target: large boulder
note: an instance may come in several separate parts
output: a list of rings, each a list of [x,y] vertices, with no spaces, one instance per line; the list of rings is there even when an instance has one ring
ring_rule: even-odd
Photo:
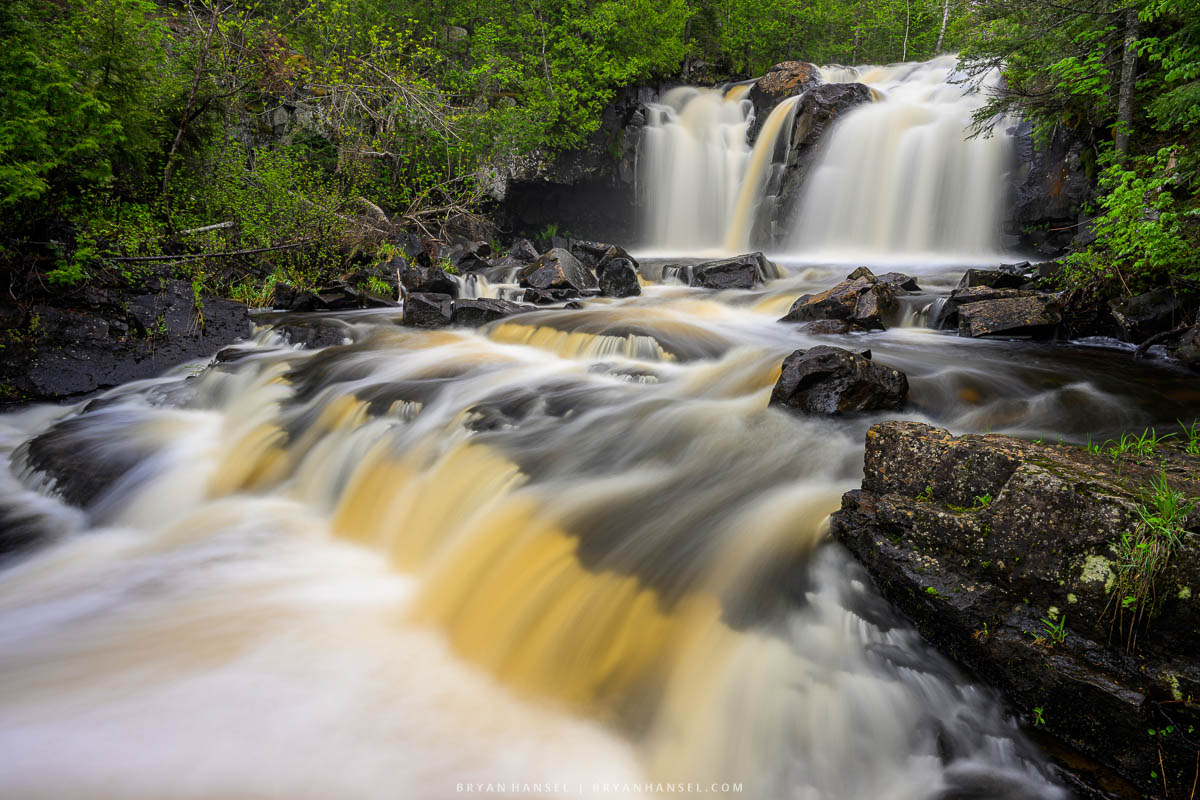
[[[577,294],[598,288],[598,283],[594,274],[566,249],[556,246],[540,256],[520,273],[519,282],[522,287],[538,290],[572,290]]]
[[[984,286],[954,289],[947,298],[941,298],[935,305],[934,323],[933,327],[941,329],[959,329],[959,313],[964,307],[979,303],[1033,297],[1037,295],[1033,290],[1013,289],[1000,289]]]
[[[860,105],[873,102],[872,91],[864,84],[850,83],[846,84],[820,84],[807,91],[798,103],[792,126],[790,145],[782,185],[776,206],[780,215],[789,215],[795,206],[819,148],[827,132],[837,120]]]
[[[412,327],[427,328],[436,328],[450,325],[453,320],[453,299],[450,295],[434,293],[418,293],[414,292],[406,295],[403,307],[403,325]]]
[[[1032,267],[1026,262],[1021,265],[1007,265],[996,270],[974,269],[967,269],[956,288],[961,289],[985,287],[999,289],[1017,289],[1024,288],[1033,280]]]
[[[491,298],[481,298],[477,299],[461,299],[454,301],[452,311],[452,322],[456,325],[468,327],[478,327],[512,315],[537,310],[535,306],[516,303],[507,300]]]
[[[846,279],[826,291],[815,294],[807,294],[798,298],[780,322],[808,322],[818,320],[845,320],[859,330],[882,330],[898,306],[892,284],[880,282],[868,268],[862,267],[849,274]]]
[[[529,263],[534,261],[538,258],[539,254],[532,242],[524,238],[519,238],[514,241],[509,250],[510,257],[518,261]]]
[[[773,66],[750,87],[748,97],[755,109],[756,126],[761,126],[772,109],[784,99],[798,95],[823,82],[818,67],[810,63],[798,61],[787,61]]]
[[[1200,458],[1177,451],[1165,453],[1166,465],[1091,453],[1073,446],[1037,444],[997,435],[959,437],[919,422],[883,422],[867,432],[863,488],[847,493],[831,522],[831,533],[864,564],[887,598],[898,606],[933,645],[1003,692],[1021,716],[1151,792],[1161,791],[1163,766],[1169,785],[1190,788],[1197,753],[1191,729],[1200,728],[1200,638],[1200,603],[1191,596],[1200,584],[1200,541],[1186,533],[1154,581],[1152,625],[1134,621],[1136,602],[1125,601],[1120,552],[1135,551],[1144,532],[1142,491],[1162,475],[1185,496],[1200,496]],[[1195,531],[1200,516],[1193,511],[1185,526]]]
[[[972,303],[961,307],[958,313],[960,335],[972,337],[996,336],[1017,337],[1052,338],[1063,319],[1060,305],[1056,297],[1044,294]]]
[[[878,410],[900,410],[905,406],[908,392],[908,380],[903,372],[872,362],[869,351],[855,353],[839,348],[821,345],[807,350],[797,350],[787,357],[783,363],[780,377],[771,395],[770,404],[785,407],[808,414],[839,415]]]
[[[641,287],[638,277],[638,270],[633,262],[625,258],[615,258],[603,262],[598,269],[598,280],[601,295],[609,297],[624,297],[641,295]]]
[[[1110,305],[1111,312],[1121,330],[1123,339],[1136,344],[1146,340],[1152,336],[1175,328],[1181,323],[1182,309],[1174,292],[1168,289],[1160,289],[1154,291],[1114,301]]]
[[[693,267],[689,281],[690,285],[716,290],[733,289],[749,289],[779,275],[778,268],[760,252],[756,252],[723,259],[700,263]]]

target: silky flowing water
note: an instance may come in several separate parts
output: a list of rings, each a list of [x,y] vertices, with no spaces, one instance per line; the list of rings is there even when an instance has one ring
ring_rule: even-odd
[[[862,569],[827,536],[827,517],[861,477],[863,435],[876,416],[843,420],[796,416],[767,406],[784,356],[819,343],[871,348],[876,360],[908,372],[912,417],[964,431],[1080,439],[1170,425],[1200,402],[1193,379],[1172,368],[1085,343],[1056,346],[962,339],[922,327],[923,309],[957,280],[961,267],[920,273],[926,294],[905,298],[907,325],[877,333],[818,338],[776,321],[800,294],[833,285],[846,268],[783,260],[783,276],[754,291],[709,292],[655,279],[662,264],[646,263],[643,296],[523,315],[476,330],[413,331],[387,310],[339,314],[344,344],[311,351],[292,347],[268,325],[313,323],[314,317],[263,313],[256,338],[213,361],[119,388],[74,407],[35,407],[0,418],[0,520],[8,541],[34,543],[0,563],[0,795],[17,798],[446,798],[464,795],[653,797],[684,793],[765,799],[1065,798],[1059,779],[991,690],[973,683],[931,650],[879,595]],[[711,145],[745,125],[719,96],[686,107],[709,115]],[[463,288],[472,295],[503,294],[511,288],[476,280]],[[748,146],[725,166],[745,171]]]

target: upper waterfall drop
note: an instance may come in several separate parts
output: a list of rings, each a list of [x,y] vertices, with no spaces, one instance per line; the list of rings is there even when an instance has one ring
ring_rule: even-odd
[[[999,131],[987,138],[969,138],[972,115],[985,101],[979,89],[959,82],[953,54],[918,63],[854,67],[831,65],[819,68],[824,83],[863,83],[875,101],[845,113],[824,136],[807,170],[793,172],[792,127],[803,96],[789,97],[773,108],[752,145],[746,140],[755,121],[747,83],[723,90],[688,87],[671,90],[651,108],[639,155],[638,178],[642,201],[643,245],[651,251],[675,253],[733,253],[762,248],[806,261],[993,261],[1001,259],[1000,232],[1013,144],[1009,136]],[[787,185],[803,173],[803,186]]]
[[[1000,234],[1007,173],[1011,162],[1012,142],[1002,131],[985,138],[969,138],[972,115],[985,100],[979,91],[958,82],[955,56],[942,56],[927,62],[860,68],[833,67],[822,70],[828,82],[860,82],[871,88],[878,101],[853,110],[838,122],[821,148],[789,223],[788,253],[809,260],[879,260],[958,259],[982,261],[1001,259]]]

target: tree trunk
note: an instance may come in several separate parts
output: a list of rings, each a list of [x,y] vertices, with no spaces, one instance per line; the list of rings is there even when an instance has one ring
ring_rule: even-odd
[[[685,57],[683,62],[681,78],[686,82],[690,73],[692,58],[691,53],[692,53],[690,41],[691,35],[692,19],[690,15],[685,23],[683,39],[685,50]]]
[[[1136,45],[1138,37],[1138,12],[1133,6],[1126,10],[1124,50],[1119,90],[1117,121],[1115,133],[1115,145],[1118,156],[1122,163],[1127,162],[1133,117],[1133,98],[1137,60]]]
[[[209,28],[195,68],[193,79],[187,100],[180,118],[180,122],[167,156],[161,188],[160,195],[165,201],[174,166],[176,155],[190,120],[191,114],[196,102],[199,88],[203,75],[209,50],[218,25],[219,13],[214,7]]]
[[[911,16],[911,0],[906,0],[906,17],[904,38],[902,48],[901,62],[907,61],[907,45],[909,37]]]
[[[934,51],[935,55],[940,53],[942,49],[950,11],[950,0],[943,0],[942,19],[938,37]]]

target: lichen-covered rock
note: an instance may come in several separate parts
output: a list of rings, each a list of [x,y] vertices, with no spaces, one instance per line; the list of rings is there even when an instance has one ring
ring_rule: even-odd
[[[1060,305],[1054,296],[1045,295],[990,300],[961,306],[959,310],[959,334],[971,337],[996,336],[1046,338],[1052,337],[1063,318]]]
[[[908,382],[905,373],[871,361],[869,352],[855,353],[839,348],[821,345],[807,350],[796,350],[783,361],[780,377],[771,395],[770,404],[781,406],[809,414],[842,415],[875,410],[898,410],[904,407],[908,392]]]
[[[756,122],[760,126],[769,114],[772,108],[783,100],[803,93],[809,89],[822,83],[822,79],[818,67],[810,63],[798,61],[787,61],[773,66],[751,86],[748,96],[755,109]]]
[[[1200,728],[1200,709],[1186,698],[1200,698],[1200,608],[1190,597],[1200,580],[1200,545],[1189,535],[1158,580],[1160,606],[1149,630],[1139,629],[1136,652],[1126,653],[1130,618],[1117,619],[1122,598],[1115,597],[1118,542],[1138,525],[1139,489],[1158,475],[1158,465],[1113,460],[1071,446],[1036,444],[998,435],[954,437],[946,431],[917,422],[885,422],[868,431],[862,489],[849,492],[831,522],[831,533],[865,565],[887,597],[912,619],[925,637],[988,683],[1000,688],[1023,715],[1039,707],[1047,731],[1150,791],[1158,789],[1148,777],[1157,769],[1160,746],[1169,775],[1193,775],[1195,747],[1187,736],[1149,738],[1147,730]],[[1200,459],[1176,452],[1166,457],[1167,480],[1190,496],[1200,495]],[[1043,619],[1064,620],[1065,639],[1054,642]],[[1192,514],[1188,527],[1200,522],[1200,514]]]

